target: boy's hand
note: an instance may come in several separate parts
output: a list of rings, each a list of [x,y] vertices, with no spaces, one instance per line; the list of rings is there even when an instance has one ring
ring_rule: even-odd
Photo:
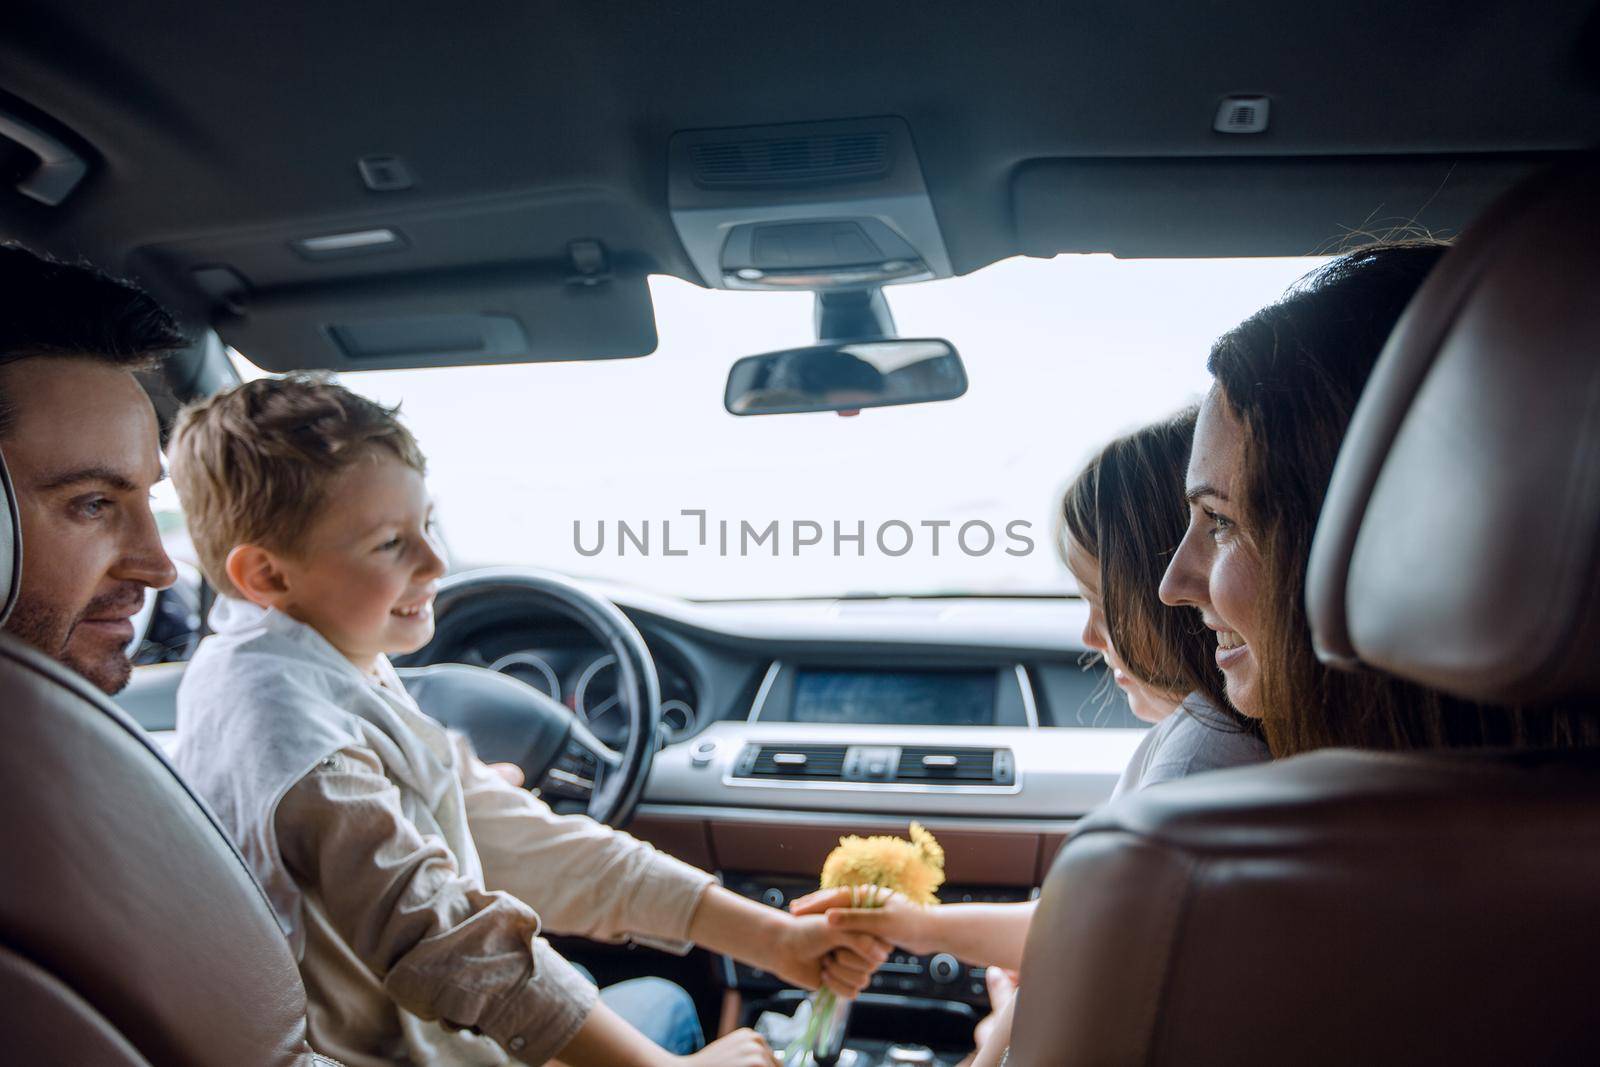
[[[517,764],[505,762],[487,764],[487,768],[502,778],[510,785],[520,788],[525,784],[525,774]]]
[[[846,999],[853,998],[866,986],[872,974],[888,957],[891,947],[888,943],[870,935],[831,926],[821,915],[789,917],[767,957],[767,969],[789,983],[810,989],[825,986]]]
[[[791,902],[790,909],[797,917],[826,913],[827,923],[837,930],[870,935],[918,955],[936,951],[942,947],[934,933],[934,909],[913,904],[900,894],[876,889],[879,905],[872,908],[851,908],[852,889],[845,887],[814,892]]]
[[[742,1029],[731,1033],[691,1055],[678,1058],[679,1063],[696,1067],[778,1067],[778,1062],[763,1038],[753,1030]]]
[[[689,923],[689,939],[710,950],[724,953],[774,974],[790,984],[813,990],[824,985],[843,997],[852,997],[866,985],[873,971],[887,958],[891,945],[868,934],[832,927],[822,915],[799,917],[743,897],[715,884],[706,889]]]

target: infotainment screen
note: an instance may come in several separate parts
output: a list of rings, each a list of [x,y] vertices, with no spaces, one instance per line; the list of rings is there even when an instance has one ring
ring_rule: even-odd
[[[998,675],[995,670],[924,670],[912,671],[799,669],[796,674],[789,719],[794,722],[911,725],[995,725]]]

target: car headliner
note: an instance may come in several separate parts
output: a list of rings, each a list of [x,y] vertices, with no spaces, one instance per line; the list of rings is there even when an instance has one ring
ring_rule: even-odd
[[[894,114],[908,122],[950,256],[959,274],[1016,253],[1111,250],[1125,255],[1310,253],[1346,232],[1415,219],[1448,232],[1534,162],[1594,145],[1600,132],[1600,24],[1590,3],[1502,3],[1477,0],[1290,5],[1271,0],[1185,5],[1138,0],[1110,3],[741,3],[553,4],[497,1],[459,8],[416,2],[248,5],[164,0],[125,5],[25,0],[13,5],[0,49],[0,86],[17,112],[62,123],[94,162],[89,181],[57,209],[3,193],[10,235],[140,274],[196,318],[212,314],[186,274],[196,264],[229,262],[260,288],[320,286],[334,279],[508,264],[559,264],[571,239],[600,239],[620,264],[697,280],[667,213],[667,142],[676,131]],[[317,263],[290,254],[288,239],[376,224],[403,226],[412,246],[395,256]],[[1254,137],[1213,132],[1217,104],[1230,93],[1271,97],[1272,129]],[[360,182],[354,161],[371,153],[403,156],[418,182],[404,193],[372,193]]]

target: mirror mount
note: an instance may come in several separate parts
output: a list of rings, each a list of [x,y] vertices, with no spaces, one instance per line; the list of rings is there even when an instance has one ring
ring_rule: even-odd
[[[892,339],[898,336],[893,317],[881,287],[815,292],[814,323],[817,342],[821,344],[834,343],[851,340],[875,340]]]

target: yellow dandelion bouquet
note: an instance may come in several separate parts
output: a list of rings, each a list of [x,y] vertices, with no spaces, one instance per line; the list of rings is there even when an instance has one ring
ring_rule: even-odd
[[[852,908],[880,907],[889,892],[897,892],[913,903],[931,905],[939,903],[936,893],[944,881],[944,852],[931,833],[914,821],[909,828],[910,840],[889,836],[844,836],[825,861],[820,881],[821,889],[849,888]],[[786,1067],[804,1067],[835,1062],[841,1050],[848,1005],[840,1004],[832,991],[825,988],[810,995],[811,1016],[804,1032],[785,1050],[783,1061]]]

